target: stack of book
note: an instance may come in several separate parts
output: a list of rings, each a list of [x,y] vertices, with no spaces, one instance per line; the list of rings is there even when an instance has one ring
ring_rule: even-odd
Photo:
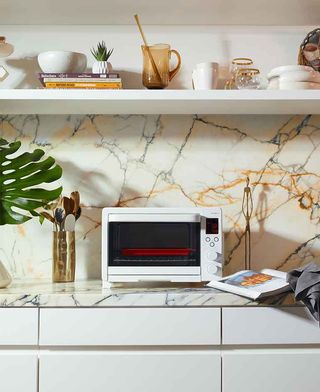
[[[117,73],[100,74],[86,73],[39,73],[38,76],[39,79],[44,88],[51,89],[122,89],[122,82],[119,74]]]

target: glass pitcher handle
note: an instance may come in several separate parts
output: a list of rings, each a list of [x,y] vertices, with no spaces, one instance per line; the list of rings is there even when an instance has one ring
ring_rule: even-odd
[[[173,70],[169,71],[169,81],[171,81],[175,75],[176,75],[179,70],[181,66],[181,57],[178,51],[173,49],[174,50],[170,50],[170,56],[172,52],[173,53],[175,54],[178,60],[178,62],[176,66]]]

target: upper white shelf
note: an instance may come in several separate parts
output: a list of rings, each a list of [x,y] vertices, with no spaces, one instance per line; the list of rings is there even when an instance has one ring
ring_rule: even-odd
[[[204,91],[182,90],[94,90],[22,90],[10,90],[0,89],[0,114],[320,114],[320,90],[285,91],[275,90],[230,90],[216,90]]]
[[[16,0],[1,0],[0,25],[6,24],[33,25],[98,25],[134,24],[133,15],[137,12],[140,16],[143,24],[174,25],[254,25],[307,26],[320,25],[320,0],[205,0],[156,0],[119,0],[115,1],[97,0],[91,1],[67,0],[30,0],[26,1]]]

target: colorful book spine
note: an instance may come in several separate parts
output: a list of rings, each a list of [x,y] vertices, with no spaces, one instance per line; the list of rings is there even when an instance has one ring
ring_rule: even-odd
[[[112,79],[111,78],[107,79],[91,78],[93,79],[67,78],[43,78],[43,83],[47,83],[51,82],[58,83],[80,83],[78,82],[85,83],[121,83],[121,79],[120,78],[116,78]]]
[[[102,79],[109,79],[120,78],[120,74],[115,72],[111,72],[111,73],[104,74],[84,73],[39,73],[38,76],[39,79],[48,78],[59,78],[57,79],[66,78],[80,78],[93,79],[97,78]]]
[[[41,83],[45,88],[77,88],[106,89],[122,89],[122,83],[119,73],[112,73],[104,74],[82,73],[39,73],[38,76]]]
[[[51,89],[104,89],[121,89],[122,87],[122,83],[117,82],[111,83],[104,83],[98,82],[100,83],[91,82],[93,83],[87,82],[47,82],[49,83],[45,83],[45,87]]]

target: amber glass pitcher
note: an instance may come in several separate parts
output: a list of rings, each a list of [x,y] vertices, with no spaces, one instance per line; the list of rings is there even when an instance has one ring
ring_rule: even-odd
[[[143,73],[142,78],[143,84],[146,88],[151,89],[162,89],[168,86],[169,83],[177,73],[181,66],[181,59],[180,55],[176,50],[170,49],[170,45],[166,44],[156,44],[151,46],[142,46],[143,58]],[[176,55],[178,62],[174,69],[170,70],[170,64],[169,64],[172,52]],[[152,63],[152,59],[150,57],[151,53],[154,63]]]

